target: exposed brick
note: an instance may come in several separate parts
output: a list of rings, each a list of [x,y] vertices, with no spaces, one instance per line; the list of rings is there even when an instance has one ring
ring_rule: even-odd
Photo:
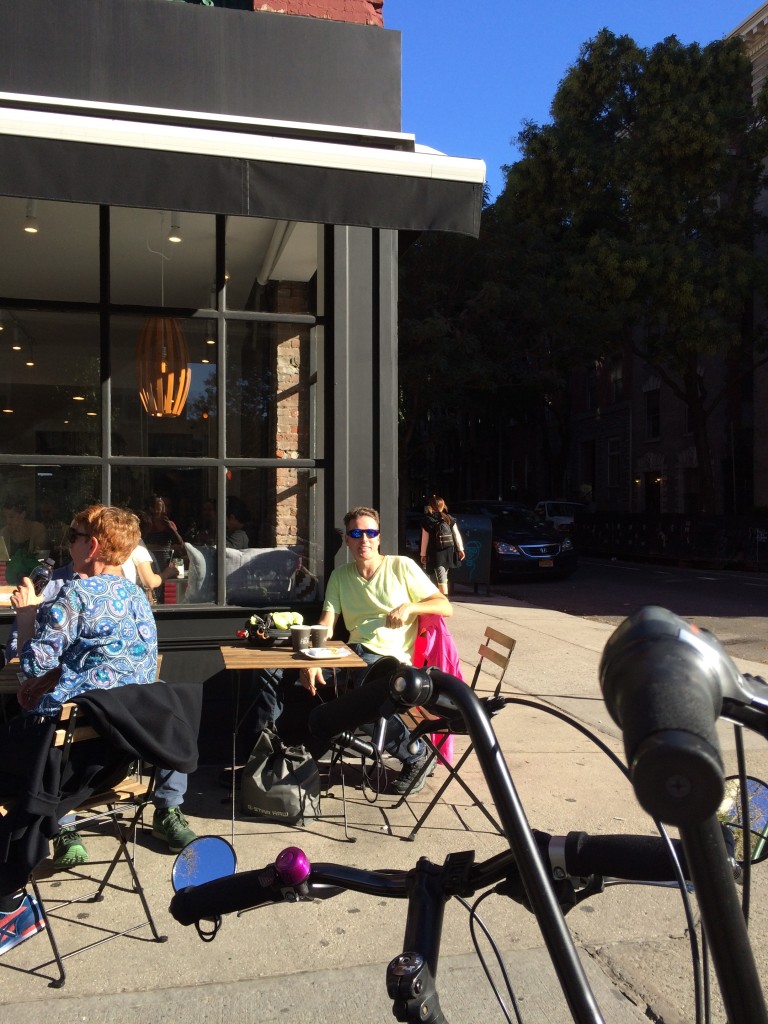
[[[383,12],[384,0],[253,0],[253,10],[258,11],[265,11],[312,17],[370,25],[383,26]]]

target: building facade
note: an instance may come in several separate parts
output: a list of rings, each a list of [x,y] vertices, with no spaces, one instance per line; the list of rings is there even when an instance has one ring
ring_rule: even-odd
[[[400,125],[400,35],[381,28],[381,3],[342,1],[266,4],[250,11],[149,0],[33,0],[0,7],[0,233],[5,251],[0,276],[0,502],[34,524],[35,546],[66,561],[61,531],[75,511],[92,500],[125,505],[148,515],[157,495],[186,542],[183,579],[165,588],[157,611],[162,643],[182,651],[230,637],[245,608],[316,603],[341,550],[338,526],[345,509],[360,502],[381,507],[384,537],[397,539],[397,267],[399,231],[439,230],[478,233],[484,171],[483,162],[451,158],[419,146]],[[147,533],[162,560],[180,553],[148,519]],[[230,543],[236,525],[225,512],[244,508],[247,547]],[[6,529],[9,561],[19,532]]]

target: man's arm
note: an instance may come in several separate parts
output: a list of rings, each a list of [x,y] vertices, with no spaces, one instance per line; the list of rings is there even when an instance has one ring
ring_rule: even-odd
[[[446,596],[437,591],[421,601],[405,603],[392,610],[387,616],[386,625],[390,628],[398,628],[404,625],[414,617],[424,614],[434,614],[446,617],[453,616],[453,606]]]

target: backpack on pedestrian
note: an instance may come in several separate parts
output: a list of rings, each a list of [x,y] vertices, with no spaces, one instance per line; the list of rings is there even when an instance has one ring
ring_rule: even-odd
[[[434,545],[436,550],[445,550],[454,546],[454,540],[451,522],[447,522],[441,515],[433,530],[433,537]]]

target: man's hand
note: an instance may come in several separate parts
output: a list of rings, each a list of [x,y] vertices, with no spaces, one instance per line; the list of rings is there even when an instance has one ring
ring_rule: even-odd
[[[325,686],[325,681],[321,669],[317,667],[309,667],[300,670],[299,681],[304,688],[309,691],[312,696],[315,696],[317,692],[317,686]]]
[[[389,628],[402,628],[412,615],[413,609],[412,605],[408,603],[404,603],[388,613],[385,625]]]

